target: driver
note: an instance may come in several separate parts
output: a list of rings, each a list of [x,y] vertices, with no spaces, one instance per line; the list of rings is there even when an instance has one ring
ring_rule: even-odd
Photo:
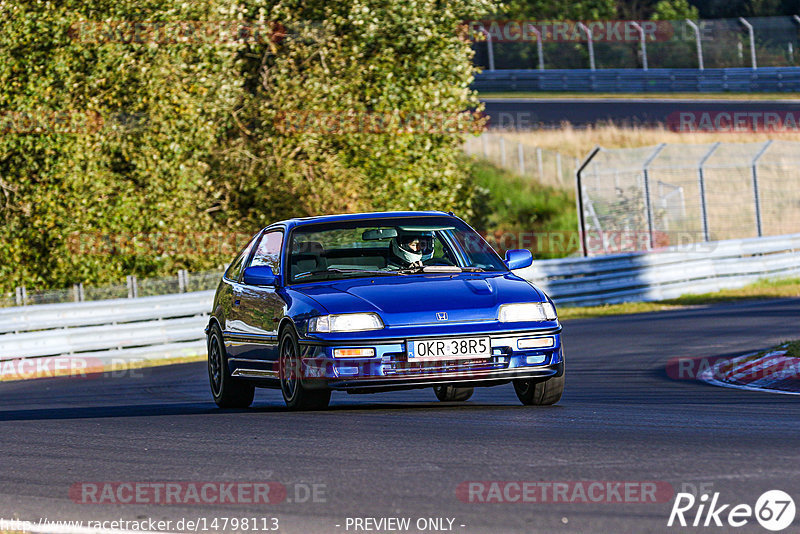
[[[389,266],[397,269],[420,268],[423,266],[423,261],[431,258],[434,252],[434,237],[432,232],[408,231],[398,229],[396,237],[392,239],[390,247],[391,254],[388,263]]]

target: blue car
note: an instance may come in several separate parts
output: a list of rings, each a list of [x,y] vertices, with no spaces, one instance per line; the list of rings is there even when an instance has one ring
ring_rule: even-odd
[[[360,393],[431,387],[440,401],[464,401],[472,395],[474,387],[512,383],[518,397],[525,406],[555,404],[562,395],[565,377],[560,325],[553,302],[545,293],[512,271],[530,266],[533,258],[528,250],[509,250],[504,261],[475,230],[450,212],[389,212],[310,217],[277,222],[258,232],[232,262],[219,283],[207,328],[208,370],[212,394],[218,407],[239,408],[251,406],[255,387],[279,388],[289,409],[321,409],[328,406],[332,390]]]

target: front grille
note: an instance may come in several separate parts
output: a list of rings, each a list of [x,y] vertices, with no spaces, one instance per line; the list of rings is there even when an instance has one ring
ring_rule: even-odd
[[[459,372],[473,372],[497,370],[506,368],[508,364],[507,360],[504,361],[497,357],[493,357],[489,359],[455,360],[450,360],[431,362],[418,362],[396,361],[384,362],[383,369],[385,375],[416,375],[437,374]]]

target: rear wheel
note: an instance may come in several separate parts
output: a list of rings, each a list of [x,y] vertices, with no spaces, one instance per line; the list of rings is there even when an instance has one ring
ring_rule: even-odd
[[[562,372],[561,376],[555,376],[543,381],[537,381],[534,379],[517,379],[513,381],[514,388],[518,398],[525,405],[551,405],[557,403],[563,394],[565,378]]]
[[[281,389],[285,403],[290,410],[320,410],[326,408],[330,401],[331,391],[327,389],[312,390],[307,388],[302,384],[301,375],[301,363],[299,347],[295,333],[288,327],[281,337],[280,350],[280,379]]]
[[[457,387],[450,385],[438,385],[433,387],[437,399],[443,402],[467,401],[473,394],[475,388],[469,387]]]
[[[221,408],[247,408],[253,403],[255,386],[232,376],[229,370],[226,351],[222,338],[222,334],[218,325],[213,324],[210,328],[207,340],[208,356],[208,370],[211,389],[215,403]]]

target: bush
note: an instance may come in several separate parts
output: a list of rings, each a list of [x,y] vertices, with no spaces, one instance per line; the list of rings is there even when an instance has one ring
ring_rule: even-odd
[[[246,236],[270,221],[288,217],[372,209],[454,209],[470,215],[475,192],[459,159],[461,135],[434,133],[325,133],[287,130],[281,118],[298,111],[380,113],[413,112],[454,114],[478,103],[469,88],[473,73],[470,44],[458,31],[459,21],[479,16],[491,6],[486,0],[447,0],[428,5],[399,1],[321,0],[306,2],[138,0],[124,3],[107,0],[67,0],[62,2],[0,3],[4,27],[0,39],[0,147],[0,209],[4,238],[0,244],[0,292],[16,286],[61,287],[80,281],[95,283],[118,280],[126,274],[158,276],[183,268],[203,270],[230,260],[230,249],[186,246],[172,237],[195,233]],[[238,21],[287,30],[268,39],[208,39],[174,43],[132,38],[107,21]],[[106,245],[100,253],[87,238],[101,236]],[[106,21],[98,33],[89,21]]]

